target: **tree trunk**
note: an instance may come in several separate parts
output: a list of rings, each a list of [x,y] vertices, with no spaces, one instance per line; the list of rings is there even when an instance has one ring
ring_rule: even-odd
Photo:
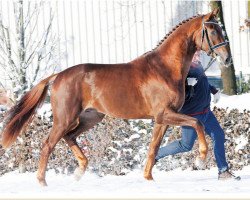
[[[22,90],[20,91],[25,91],[25,90],[27,87],[26,71],[25,66],[25,55],[26,57],[25,48],[25,38],[24,21],[24,16],[23,11],[24,7],[23,4],[23,0],[19,0],[18,5],[19,3],[19,10],[18,8],[19,16],[17,30],[19,34],[19,45],[18,50],[19,54],[20,70],[20,83],[22,86]]]
[[[248,1],[248,19],[250,19],[250,1]]]
[[[25,47],[25,39],[24,20],[24,9],[23,0],[19,0],[17,3],[17,12],[18,18],[16,22],[16,28],[18,39],[18,49],[19,69],[19,83],[21,86],[20,90],[18,90],[16,95],[18,96],[22,96],[25,91],[26,88],[27,90],[27,80],[26,76],[25,59],[26,54],[25,53],[26,48]],[[28,159],[28,148],[29,144],[28,143],[29,134],[30,133],[26,132],[20,137],[24,140],[19,150],[20,154],[19,167],[19,172],[23,174],[26,170],[26,162]]]
[[[233,61],[232,59],[232,64],[227,67],[223,66],[220,66],[221,72],[222,81],[223,85],[223,93],[230,95],[234,95],[237,94],[237,88],[235,72]],[[221,1],[211,1],[210,4],[212,9],[217,8],[221,9],[220,10],[219,15],[219,21],[221,22],[223,31],[224,31],[226,40],[229,40],[227,34],[225,27],[225,23],[224,22],[222,5]],[[229,45],[230,54],[231,52],[230,46]]]

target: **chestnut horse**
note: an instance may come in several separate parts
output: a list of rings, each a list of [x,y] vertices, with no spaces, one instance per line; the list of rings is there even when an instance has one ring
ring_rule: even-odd
[[[204,134],[204,128],[201,122],[196,119],[186,115],[178,113],[184,103],[185,89],[185,81],[194,52],[199,49],[219,55],[225,63],[230,62],[230,57],[229,48],[224,41],[221,29],[215,18],[219,10],[215,10],[210,13],[203,15],[194,16],[182,22],[178,25],[168,34],[165,37],[156,48],[151,51],[146,53],[130,62],[121,64],[82,64],[74,66],[51,76],[43,80],[31,90],[25,94],[22,98],[10,111],[6,119],[5,127],[3,128],[2,143],[3,147],[7,148],[13,143],[24,128],[31,120],[39,106],[41,106],[45,98],[49,85],[51,85],[51,100],[53,116],[53,127],[42,147],[37,177],[41,185],[47,185],[45,179],[45,172],[49,156],[55,146],[62,137],[65,140],[73,152],[79,164],[77,171],[78,178],[83,174],[87,166],[88,161],[76,142],[76,137],[91,128],[99,122],[107,115],[118,118],[129,119],[154,119],[155,123],[144,172],[144,177],[148,180],[152,180],[152,169],[155,163],[155,157],[165,132],[169,125],[190,126],[196,130],[198,136],[200,159],[205,162],[207,151],[207,145]]]

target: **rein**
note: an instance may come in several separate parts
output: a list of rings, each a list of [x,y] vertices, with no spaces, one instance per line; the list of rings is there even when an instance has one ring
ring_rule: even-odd
[[[216,59],[216,57],[211,57],[209,62],[204,70],[204,72],[210,68],[215,61]]]

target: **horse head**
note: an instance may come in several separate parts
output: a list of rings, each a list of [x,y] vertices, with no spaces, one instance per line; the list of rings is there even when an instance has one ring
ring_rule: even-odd
[[[231,57],[229,45],[229,42],[225,40],[222,29],[217,20],[216,19],[218,15],[219,11],[219,9],[214,9],[212,12],[202,16],[202,21],[200,25],[201,27],[199,30],[199,35],[198,33],[196,39],[196,43],[197,49],[199,49],[204,51],[210,56],[215,57],[226,66],[229,66],[231,63]]]

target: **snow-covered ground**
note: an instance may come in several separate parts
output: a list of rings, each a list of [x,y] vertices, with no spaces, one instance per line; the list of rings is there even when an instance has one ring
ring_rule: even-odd
[[[143,173],[142,169],[136,170],[124,176],[114,176],[108,175],[104,177],[99,177],[88,172],[87,171],[80,181],[75,181],[73,175],[55,174],[53,170],[47,172],[47,181],[49,185],[48,187],[41,187],[37,182],[35,173],[28,173],[20,174],[17,172],[12,172],[5,175],[0,178],[0,198],[69,198],[115,198],[153,198],[199,198],[232,198],[239,199],[250,197],[250,165],[235,173],[241,176],[242,180],[240,181],[231,180],[225,181],[217,181],[217,169],[215,168],[208,170],[195,171],[187,170],[183,171],[179,169],[169,172],[158,171],[157,169],[153,169],[154,181],[146,181],[143,177]]]
[[[214,105],[217,107],[224,108],[234,109],[235,108],[240,110],[241,111],[245,110],[243,109],[250,110],[250,93],[246,93],[246,94],[237,95],[229,96],[222,94],[221,93],[221,97],[218,103]],[[213,104],[212,105],[213,107]]]
[[[194,171],[188,170],[182,171],[180,168],[170,172],[159,171],[155,167],[153,171],[154,181],[146,181],[143,177],[143,169],[138,169],[129,173],[125,176],[114,176],[108,175],[104,177],[100,177],[87,171],[83,177],[79,182],[75,181],[73,175],[56,174],[53,170],[47,172],[47,177],[48,187],[41,187],[36,180],[36,173],[28,173],[20,174],[16,171],[8,173],[0,177],[0,198],[11,198],[15,199],[20,198],[91,198],[150,198],[206,198],[228,198],[241,199],[250,198],[250,166],[246,166],[240,171],[234,172],[242,177],[242,181],[236,181],[232,180],[226,181],[217,181],[217,169],[213,168],[209,170]],[[250,110],[250,93],[236,96],[230,96],[222,95],[219,102],[216,106],[230,109],[237,108],[241,111],[245,109]],[[50,109],[46,105],[41,112]]]

